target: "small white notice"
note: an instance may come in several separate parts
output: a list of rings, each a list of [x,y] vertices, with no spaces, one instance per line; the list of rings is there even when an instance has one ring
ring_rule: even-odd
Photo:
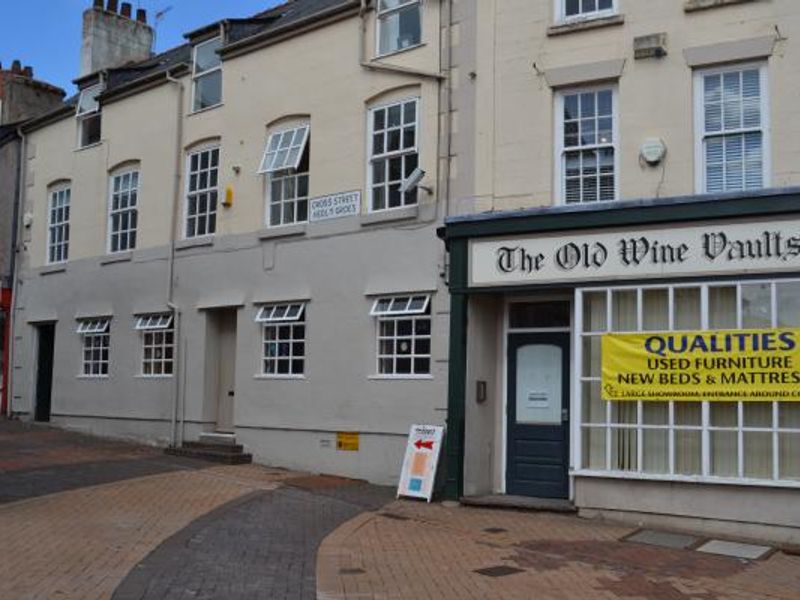
[[[361,201],[361,195],[360,191],[353,191],[314,198],[309,201],[309,220],[313,222],[358,215],[360,211]]]
[[[398,489],[398,496],[406,496],[426,499],[429,503],[432,499],[436,473],[440,455],[444,429],[442,426],[420,425],[413,425],[410,431]]]

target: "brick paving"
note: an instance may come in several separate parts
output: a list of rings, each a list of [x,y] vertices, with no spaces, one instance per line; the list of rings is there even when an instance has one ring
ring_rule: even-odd
[[[777,552],[762,561],[751,561],[619,541],[635,530],[627,527],[565,515],[444,506],[403,500],[387,505],[377,513],[362,513],[325,538],[318,554],[318,593],[322,600],[359,599],[483,599],[487,598],[561,600],[687,600],[797,600],[800,596],[800,557]]]

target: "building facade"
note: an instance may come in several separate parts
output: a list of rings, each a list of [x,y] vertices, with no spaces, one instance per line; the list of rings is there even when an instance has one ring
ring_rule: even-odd
[[[473,89],[459,88],[452,102],[462,109],[452,143],[458,158],[454,212],[441,232],[450,254],[449,286],[452,295],[448,416],[447,489],[449,496],[515,495],[563,499],[588,516],[598,515],[644,523],[798,542],[800,538],[800,404],[786,397],[797,391],[790,372],[776,396],[757,389],[745,397],[730,394],[723,382],[750,375],[735,366],[699,400],[671,396],[675,381],[696,375],[684,363],[651,386],[651,395],[620,400],[603,371],[610,370],[603,348],[620,334],[666,340],[744,339],[744,330],[761,340],[799,326],[800,267],[794,246],[800,233],[797,71],[798,47],[790,40],[800,27],[800,12],[793,1],[724,1],[636,2],[628,0],[478,1],[461,5],[462,31],[473,31],[476,43],[457,56]],[[667,360],[679,355],[672,345],[655,357]],[[761,388],[783,376],[766,371]],[[774,349],[767,342],[754,353]]]
[[[261,462],[364,478],[385,483],[396,481],[409,425],[445,421],[449,300],[443,280],[445,253],[434,233],[444,216],[448,161],[439,131],[446,126],[448,91],[443,44],[448,28],[447,2],[293,1],[247,19],[230,19],[187,34],[187,44],[144,60],[91,67],[76,80],[81,93],[68,104],[25,126],[24,253],[16,318],[12,414],[99,434],[177,446],[211,431],[232,436]],[[84,43],[124,22],[133,39],[150,29],[131,25],[130,6],[119,14],[98,2],[84,16]],[[359,434],[357,448],[336,448],[339,432]]]

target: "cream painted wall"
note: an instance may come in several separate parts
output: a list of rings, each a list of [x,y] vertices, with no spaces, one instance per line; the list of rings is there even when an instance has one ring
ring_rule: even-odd
[[[356,16],[223,62],[223,104],[191,114],[192,84],[188,75],[181,78],[184,89],[182,152],[203,141],[218,139],[221,145],[220,198],[226,186],[233,187],[234,200],[232,208],[219,207],[217,235],[253,232],[265,227],[265,177],[256,173],[271,123],[288,115],[309,115],[311,124],[310,193],[314,196],[361,189],[366,213],[367,109],[376,103],[399,98],[420,96],[420,166],[428,172],[425,184],[437,186],[437,144],[438,84],[433,78],[364,69],[360,64],[359,33],[362,21]],[[28,266],[35,269],[46,263],[47,187],[52,182],[64,178],[72,181],[72,203],[70,225],[70,261],[106,254],[109,170],[124,161],[140,161],[139,227],[138,250],[168,244],[174,180],[177,85],[168,83],[103,106],[102,144],[76,151],[76,121],[71,115],[30,134],[26,209],[34,214],[34,222],[28,234]],[[439,2],[424,1],[423,45],[382,59],[385,63],[432,73],[439,72]],[[366,41],[370,54],[374,48],[375,12],[367,14]],[[176,232],[178,240],[183,237],[182,203]],[[184,165],[180,174],[181,201],[185,186]],[[420,195],[420,203],[433,202],[436,196]]]
[[[797,100],[800,89],[796,66],[800,60],[800,49],[791,41],[800,34],[800,11],[795,0],[762,0],[685,14],[682,1],[657,1],[619,0],[620,13],[624,16],[624,24],[548,37],[547,28],[553,24],[554,4],[551,0],[481,0],[472,2],[477,26],[474,92],[464,87],[464,93],[475,93],[474,137],[476,162],[473,178],[474,196],[458,200],[475,205],[475,210],[508,209],[552,204],[554,182],[554,94],[543,74],[550,69],[625,58],[624,72],[619,80],[620,198],[627,199],[695,193],[692,70],[687,64],[682,51],[686,48],[777,34],[775,26],[787,40],[778,40],[768,64],[772,134],[771,186],[800,184],[800,104]],[[662,59],[633,59],[634,37],[666,31],[668,55]],[[638,154],[641,141],[650,136],[662,137],[669,151],[663,169],[640,165]]]

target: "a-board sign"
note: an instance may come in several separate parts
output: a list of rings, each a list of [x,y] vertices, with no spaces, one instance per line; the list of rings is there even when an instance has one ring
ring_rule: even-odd
[[[441,450],[444,428],[440,426],[422,425],[413,425],[410,431],[398,489],[398,496],[406,496],[426,499],[429,503],[432,498],[437,467]]]

